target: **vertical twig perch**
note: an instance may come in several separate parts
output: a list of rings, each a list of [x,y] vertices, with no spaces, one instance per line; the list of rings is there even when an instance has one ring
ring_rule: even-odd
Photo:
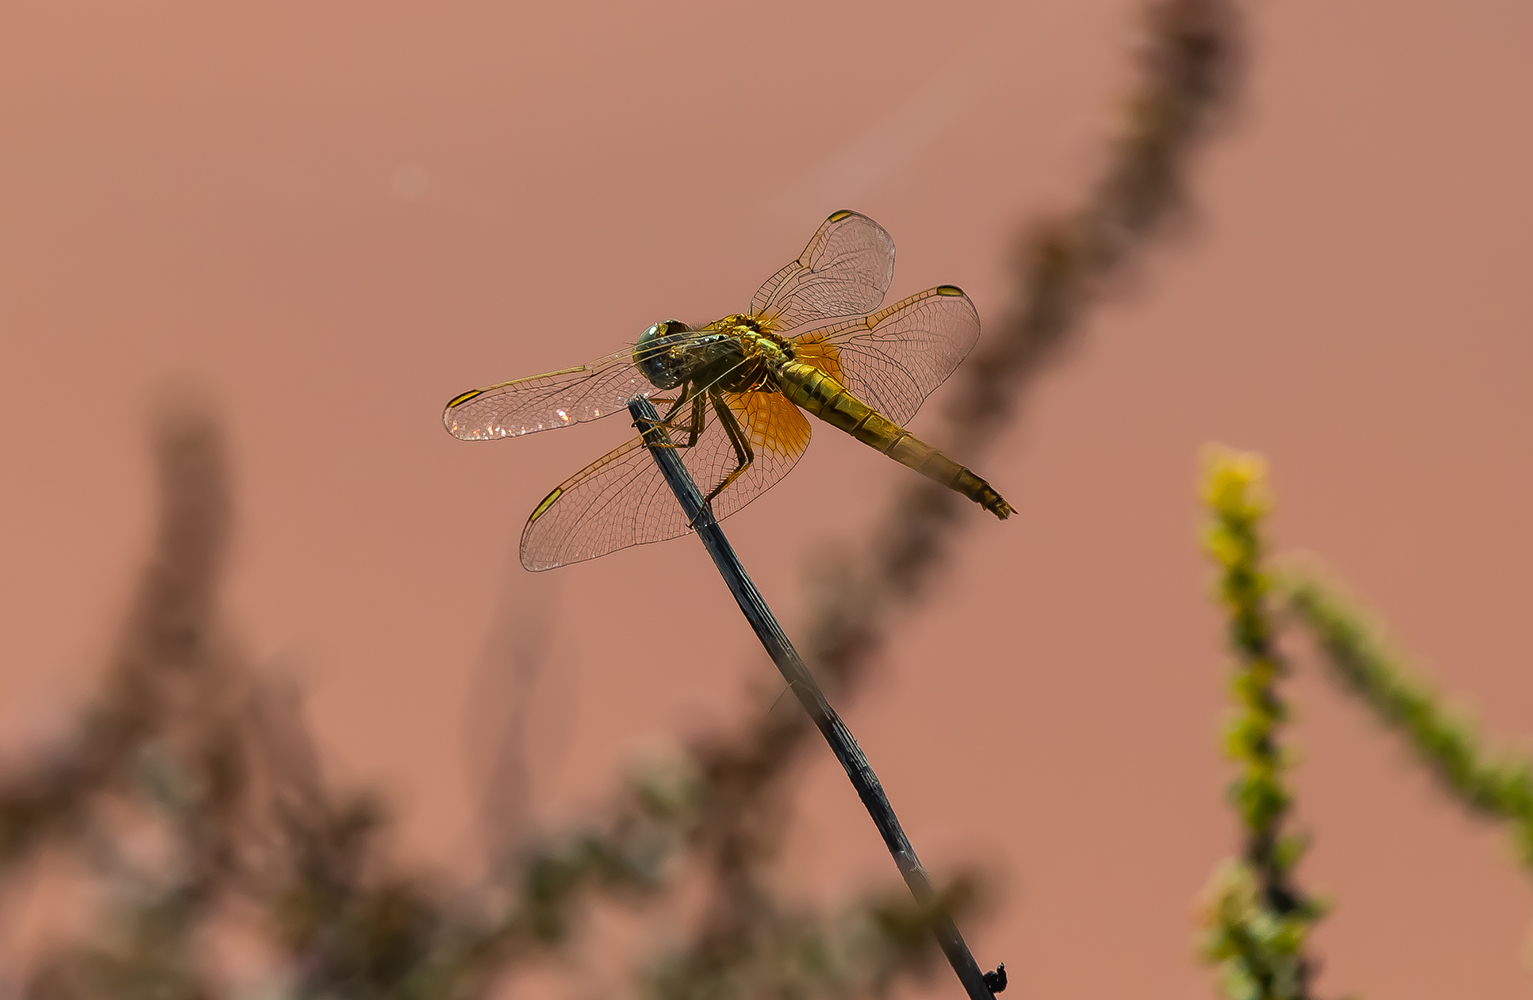
[[[675,449],[649,400],[641,397],[629,402],[629,409],[651,453],[755,633],[804,708],[824,736],[849,777],[884,840],[910,890],[922,907],[933,904],[936,894],[869,763],[851,733],[825,697],[746,572]],[[932,921],[939,944],[971,1000],[992,1000],[992,991],[951,917],[938,911]]]

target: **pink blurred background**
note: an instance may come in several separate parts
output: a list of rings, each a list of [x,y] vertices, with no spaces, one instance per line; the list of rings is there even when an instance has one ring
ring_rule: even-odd
[[[1007,258],[1024,221],[1076,202],[1101,164],[1129,83],[1139,4],[1117,0],[1014,4],[522,5],[279,0],[238,5],[93,2],[0,6],[0,745],[11,754],[57,733],[96,672],[148,545],[154,504],[144,414],[166,379],[201,384],[220,401],[234,440],[240,525],[227,604],[242,637],[266,668],[298,677],[336,780],[379,785],[401,804],[405,853],[466,872],[481,849],[475,815],[509,686],[486,655],[497,627],[548,623],[548,657],[534,693],[531,764],[537,817],[552,824],[599,799],[634,752],[732,716],[770,672],[697,543],[684,539],[533,577],[515,565],[520,524],[551,485],[626,435],[616,420],[514,442],[466,446],[441,431],[440,406],[462,388],[573,364],[617,348],[658,318],[708,319],[738,309],[832,209],[852,206],[885,224],[900,246],[893,296],[953,281],[992,319],[1009,303]],[[1529,316],[1533,316],[1533,7],[1510,0],[1252,4],[1250,81],[1238,126],[1197,161],[1198,225],[1156,254],[1040,386],[1019,425],[978,468],[1018,507],[1017,519],[976,521],[930,603],[896,632],[872,688],[845,712],[931,869],[978,859],[1003,876],[1002,908],[967,933],[982,965],[1005,960],[1020,997],[1209,997],[1211,980],[1191,955],[1193,901],[1217,860],[1236,849],[1217,734],[1226,663],[1196,533],[1197,449],[1211,440],[1263,451],[1273,461],[1278,547],[1317,550],[1381,610],[1423,667],[1507,738],[1533,731],[1533,664],[1525,642],[1533,556]],[[1299,820],[1317,839],[1300,879],[1338,904],[1316,935],[1323,995],[1524,997],[1532,896],[1500,833],[1449,806],[1399,750],[1303,662],[1296,676]],[[904,470],[824,428],[796,473],[727,525],[737,548],[792,633],[814,546],[858,535]],[[869,821],[827,751],[810,768],[792,848],[802,892],[827,899],[896,877]],[[635,590],[663,579],[687,630],[635,603]]]

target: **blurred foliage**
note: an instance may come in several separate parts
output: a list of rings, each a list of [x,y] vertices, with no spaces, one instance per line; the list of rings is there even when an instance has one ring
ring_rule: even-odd
[[[94,924],[76,939],[49,941],[19,987],[26,995],[59,1000],[98,997],[191,1000],[256,989],[271,997],[448,998],[481,996],[544,952],[582,948],[582,913],[599,897],[643,908],[669,894],[685,859],[703,855],[729,906],[702,915],[700,945],[663,958],[648,974],[647,992],[658,997],[833,997],[886,994],[900,976],[927,971],[936,952],[929,929],[934,914],[968,911],[975,894],[973,879],[959,878],[926,910],[902,894],[878,895],[827,913],[789,907],[767,890],[759,869],[775,848],[781,822],[759,822],[746,838],[748,785],[735,756],[713,747],[633,776],[596,822],[557,836],[517,844],[507,862],[470,887],[445,885],[394,862],[382,843],[386,814],[375,800],[335,793],[323,783],[293,695],[249,668],[219,624],[217,591],[230,519],[223,441],[206,410],[183,408],[167,414],[157,434],[162,506],[158,541],[99,696],[69,738],[43,759],[0,779],[0,869],[9,874],[70,854],[100,903]],[[258,973],[232,974],[220,957],[232,948],[260,956]]]
[[[1303,955],[1307,934],[1325,907],[1296,888],[1291,876],[1304,851],[1305,840],[1281,830],[1293,799],[1283,779],[1287,764],[1277,735],[1288,714],[1276,686],[1287,670],[1276,648],[1280,628],[1302,627],[1315,641],[1332,681],[1369,708],[1378,723],[1400,737],[1452,798],[1475,814],[1510,822],[1521,863],[1533,868],[1533,758],[1489,750],[1469,718],[1446,709],[1436,691],[1418,679],[1380,637],[1381,632],[1310,559],[1277,571],[1266,569],[1261,527],[1271,507],[1261,458],[1219,449],[1208,452],[1203,499],[1212,516],[1204,532],[1205,547],[1220,567],[1219,596],[1229,621],[1229,643],[1238,660],[1231,686],[1239,707],[1226,731],[1226,750],[1242,768],[1229,793],[1247,835],[1244,855],[1221,864],[1208,888],[1202,914],[1204,958],[1219,965],[1222,989],[1233,1000],[1306,997],[1313,963]]]
[[[1451,796],[1475,813],[1511,822],[1516,848],[1523,864],[1533,868],[1533,761],[1524,755],[1489,752],[1469,718],[1446,710],[1436,692],[1414,676],[1399,656],[1389,651],[1375,627],[1341,595],[1340,587],[1326,584],[1318,573],[1292,570],[1277,577],[1277,587],[1296,616],[1314,636],[1335,681],[1370,708],[1380,724],[1401,736]]]
[[[1230,789],[1230,800],[1240,816],[1246,838],[1242,857],[1221,864],[1208,890],[1203,919],[1206,931],[1201,950],[1207,959],[1218,964],[1224,993],[1233,1000],[1302,1000],[1309,997],[1310,963],[1303,950],[1307,933],[1324,911],[1320,903],[1299,891],[1291,876],[1305,846],[1303,838],[1282,832],[1293,799],[1283,781],[1287,763],[1277,736],[1288,715],[1276,685],[1287,669],[1277,654],[1270,598],[1271,582],[1263,567],[1262,521],[1271,506],[1265,491],[1265,466],[1257,456],[1216,449],[1207,454],[1203,499],[1211,517],[1204,530],[1204,546],[1220,568],[1218,592],[1229,622],[1228,643],[1237,660],[1230,687],[1237,706],[1225,730],[1225,752],[1242,767]]]
[[[504,859],[471,885],[452,885],[394,859],[387,845],[388,811],[378,799],[336,791],[324,781],[294,692],[251,667],[222,624],[217,595],[231,518],[226,461],[216,422],[204,406],[168,410],[157,431],[162,503],[157,545],[98,693],[69,736],[36,759],[12,764],[0,779],[0,906],[20,906],[28,883],[47,893],[79,886],[81,925],[34,943],[12,963],[0,989],[48,998],[122,997],[173,1000],[256,993],[270,998],[451,998],[484,996],[552,954],[577,955],[602,946],[586,918],[597,903],[669,921],[679,894],[696,913],[675,923],[672,944],[640,972],[640,992],[657,997],[812,999],[887,994],[905,977],[927,974],[938,956],[930,931],[934,917],[972,912],[982,895],[973,875],[960,875],[924,909],[899,890],[820,910],[783,900],[773,876],[790,812],[791,781],[815,730],[800,713],[765,710],[773,691],[736,727],[699,738],[679,759],[633,776],[594,819],[576,830],[507,844]],[[1016,257],[1017,302],[960,372],[939,440],[970,463],[1007,427],[1036,377],[1082,330],[1090,310],[1189,209],[1185,191],[1189,159],[1232,108],[1241,73],[1239,22],[1232,0],[1158,0],[1148,6],[1136,82],[1104,172],[1079,205],[1031,227]],[[906,486],[861,552],[821,570],[805,651],[833,699],[853,695],[899,609],[920,596],[967,522],[948,491],[918,483]]]

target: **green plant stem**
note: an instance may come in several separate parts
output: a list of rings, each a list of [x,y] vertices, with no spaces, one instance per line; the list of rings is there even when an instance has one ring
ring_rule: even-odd
[[[1259,457],[1219,451],[1210,455],[1203,495],[1212,517],[1205,530],[1205,546],[1220,567],[1219,594],[1229,619],[1229,643],[1236,660],[1231,686],[1238,708],[1226,732],[1227,752],[1243,769],[1229,791],[1246,833],[1242,861],[1222,867],[1216,879],[1204,955],[1220,964],[1226,994],[1238,1000],[1306,1000],[1311,964],[1303,954],[1304,937],[1323,910],[1296,887],[1291,872],[1303,849],[1302,839],[1283,836],[1283,823],[1293,801],[1283,779],[1286,763],[1277,735],[1288,714],[1276,684],[1285,671],[1275,646],[1275,631],[1268,601],[1270,583],[1262,565],[1264,549],[1259,528],[1270,506],[1264,491],[1264,466]]]
[[[1484,748],[1482,738],[1467,720],[1446,710],[1431,687],[1414,678],[1402,658],[1388,650],[1368,621],[1343,598],[1309,574],[1291,572],[1276,579],[1289,607],[1314,636],[1336,681],[1368,707],[1382,726],[1399,734],[1438,779],[1442,787],[1470,811],[1511,822],[1522,864],[1533,869],[1533,762],[1518,755],[1494,754]]]

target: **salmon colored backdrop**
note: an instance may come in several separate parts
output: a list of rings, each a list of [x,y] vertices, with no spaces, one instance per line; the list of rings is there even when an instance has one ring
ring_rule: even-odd
[[[531,726],[535,805],[548,823],[598,799],[638,746],[730,717],[769,671],[698,544],[685,538],[535,577],[517,568],[513,549],[527,511],[562,477],[625,436],[618,420],[512,442],[464,445],[441,430],[442,402],[473,385],[566,366],[618,347],[658,318],[708,319],[738,309],[834,208],[853,207],[884,223],[900,246],[893,296],[945,281],[964,285],[988,320],[1008,303],[1007,258],[1021,223],[1078,199],[1100,163],[1129,83],[1138,4],[1124,0],[1005,3],[529,4],[274,1],[243,4],[5,3],[0,20],[0,729],[8,753],[57,733],[110,641],[153,525],[145,411],[166,378],[203,384],[223,405],[237,460],[239,530],[227,606],[261,662],[300,678],[336,780],[378,783],[403,805],[403,850],[436,865],[471,869],[485,750],[508,690],[485,656],[496,623],[541,622],[551,630]],[[1192,898],[1235,841],[1217,738],[1226,659],[1195,534],[1197,449],[1213,440],[1265,451],[1275,466],[1277,544],[1320,551],[1394,623],[1396,636],[1501,734],[1533,731],[1533,665],[1528,648],[1533,486],[1533,280],[1533,7],[1514,0],[1291,2],[1250,5],[1251,77],[1239,125],[1198,162],[1198,224],[1156,254],[1045,379],[1016,429],[978,467],[1020,510],[1004,525],[978,514],[932,601],[894,634],[875,685],[846,712],[927,863],[940,874],[966,858],[992,864],[1005,882],[1003,909],[968,934],[982,964],[1005,959],[1020,997],[1208,997],[1209,977],[1190,956]],[[1323,995],[1523,997],[1532,898],[1499,833],[1464,817],[1306,663],[1296,677],[1299,818],[1318,838],[1300,878],[1338,902],[1317,933]],[[814,545],[858,535],[904,470],[824,428],[798,471],[727,527],[792,632]],[[895,878],[872,827],[827,752],[810,768],[793,847],[803,891],[830,896]],[[638,597],[664,583],[664,611]]]

